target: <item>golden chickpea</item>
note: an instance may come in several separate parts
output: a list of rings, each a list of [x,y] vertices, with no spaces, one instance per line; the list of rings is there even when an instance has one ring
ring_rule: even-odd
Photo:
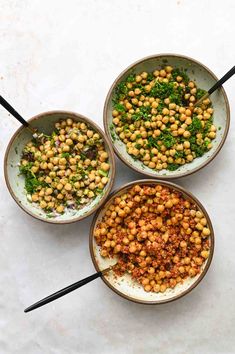
[[[59,165],[66,165],[66,161],[67,163],[66,158],[60,158],[59,161]]]
[[[202,217],[203,219],[203,213],[200,211],[196,211],[196,217],[201,219]]]
[[[159,70],[155,70],[153,73],[154,76],[157,77],[158,77],[160,73]]]
[[[48,201],[47,207],[50,209],[54,208],[55,203],[51,201],[49,203]]]
[[[52,179],[48,176],[46,176],[45,181],[45,182],[49,184],[52,183]]]
[[[59,135],[59,137],[58,137],[61,142],[65,141],[65,136],[63,135]]]
[[[110,167],[111,166],[107,163],[104,162],[100,164],[102,165],[100,166],[103,171],[109,171]]]
[[[189,272],[189,275],[190,277],[194,277],[196,274],[196,272],[194,268],[190,268],[188,274]]]
[[[63,213],[64,209],[64,206],[63,205],[59,205],[56,209],[57,212],[59,213]]]
[[[43,210],[44,209],[47,207],[47,202],[43,200],[40,202],[40,206]]]
[[[207,136],[211,139],[214,139],[216,137],[216,133],[214,132],[209,132]]]
[[[142,77],[139,75],[137,75],[135,79],[137,83],[141,82],[142,81]]]
[[[163,285],[160,285],[160,292],[165,292],[167,288],[165,284],[161,284]]]
[[[189,131],[185,131],[183,134],[184,139],[185,138],[189,138],[191,134]]]
[[[180,247],[185,248],[187,247],[187,242],[185,241],[181,241],[180,243]]]
[[[190,109],[186,109],[185,112],[186,116],[191,117],[192,113],[192,111]]]
[[[33,202],[37,202],[39,199],[39,198],[38,194],[33,194],[32,197],[31,197]]]
[[[130,254],[131,253],[135,253],[137,249],[136,250],[136,246],[132,245],[134,246],[130,246],[129,249]]]
[[[201,238],[200,237],[196,237],[194,241],[196,245],[197,244],[201,244]]]
[[[167,108],[163,108],[162,113],[164,115],[168,115],[169,114],[169,110]]]
[[[105,185],[106,184],[108,183],[108,177],[102,177],[101,182],[101,183]]]
[[[69,145],[64,145],[62,149],[64,153],[65,152],[69,152],[70,150],[70,149]]]
[[[209,251],[205,250],[204,249],[201,253],[201,256],[206,259],[209,257]]]
[[[50,202],[52,198],[50,195],[46,195],[45,194],[44,199],[46,202]]]
[[[79,143],[83,143],[85,140],[85,139],[84,135],[79,135],[78,138]]]
[[[148,167],[154,169],[156,165],[154,162],[150,161],[148,165]]]
[[[147,292],[151,291],[151,285],[147,284],[149,285],[145,285],[144,288],[144,290]]]
[[[159,75],[162,77],[166,77],[166,72],[163,68],[161,71],[160,69]]]
[[[102,152],[100,155],[100,159],[102,162],[108,159],[108,153],[106,152]]]
[[[70,126],[73,124],[73,120],[69,118],[66,120],[67,125]]]
[[[190,117],[186,118],[185,123],[185,124],[189,125],[192,124],[192,120]]]
[[[39,169],[39,167],[37,166],[32,166],[31,170],[33,174],[34,173],[38,173],[37,172]]]
[[[49,157],[49,158],[54,156],[54,152],[51,150],[47,151],[47,155],[46,153],[47,157]]]
[[[202,231],[203,229],[203,225],[201,223],[197,223],[196,226],[197,230],[198,230]]]
[[[210,229],[205,227],[202,229],[202,232],[203,236],[209,236],[210,234]]]
[[[53,193],[53,189],[51,188],[47,188],[45,192],[45,195],[51,195]]]

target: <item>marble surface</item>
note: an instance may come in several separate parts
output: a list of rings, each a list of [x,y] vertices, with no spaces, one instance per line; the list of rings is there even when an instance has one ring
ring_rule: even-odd
[[[69,353],[90,354],[135,354],[150,353],[173,354],[235,354],[235,281],[235,222],[234,185],[235,165],[234,100],[235,78],[224,85],[231,104],[231,128],[225,146],[217,158],[204,170],[176,182],[190,190],[200,199],[210,214],[215,229],[216,245],[213,263],[205,279],[191,294],[173,303],[152,307],[131,303],[119,297],[98,280],[63,298],[32,313],[24,314],[23,309],[35,301],[56,290],[90,274],[94,271],[88,248],[88,232],[92,217],[73,225],[56,226],[40,222],[25,214],[14,202],[6,189],[2,167],[4,154],[8,141],[19,124],[1,108],[0,113],[0,224],[0,354],[65,354]],[[144,56],[164,52],[173,52],[189,55],[204,63],[220,76],[234,64],[234,24],[235,12],[234,1],[184,0],[153,1],[127,0],[76,0],[65,1],[47,0],[0,0],[0,92],[27,118],[44,111],[55,109],[65,109],[81,113],[91,118],[102,127],[102,112],[105,96],[113,80],[127,65]],[[118,161],[116,186],[140,177]]]

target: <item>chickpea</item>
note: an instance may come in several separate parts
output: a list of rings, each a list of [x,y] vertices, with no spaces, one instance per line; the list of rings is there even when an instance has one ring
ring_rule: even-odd
[[[34,173],[38,173],[37,172],[39,169],[39,167],[37,166],[32,166],[31,170],[33,174]]]
[[[47,188],[45,192],[45,195],[51,195],[53,192],[52,188]]]
[[[37,202],[39,199],[39,198],[38,194],[33,194],[32,196],[32,200],[33,202]]]
[[[204,249],[201,253],[201,256],[206,259],[209,257],[209,251],[205,250]]]
[[[209,236],[210,234],[210,229],[205,227],[202,229],[202,232],[203,236]]]
[[[108,171],[110,169],[110,165],[107,163],[103,162],[102,164],[101,162],[101,169],[105,171]]]
[[[59,205],[56,209],[57,212],[59,213],[63,213],[64,209],[64,206],[63,205]]]
[[[185,248],[187,247],[187,245],[186,241],[181,241],[180,243],[180,247]]]
[[[40,205],[41,208],[44,209],[47,207],[47,202],[43,200],[41,200]]]
[[[145,291],[148,292],[151,290],[151,286],[148,284],[149,285],[145,285],[144,288]]]

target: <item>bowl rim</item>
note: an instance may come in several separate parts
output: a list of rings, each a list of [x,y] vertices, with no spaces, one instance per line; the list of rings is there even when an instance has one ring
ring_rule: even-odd
[[[144,185],[160,184],[176,190],[183,194],[185,196],[193,201],[203,212],[207,220],[209,228],[211,232],[210,237],[210,243],[211,241],[209,257],[208,257],[206,265],[195,282],[185,290],[169,299],[157,300],[153,301],[141,300],[123,293],[115,288],[105,277],[106,276],[101,276],[101,278],[106,285],[117,294],[125,299],[139,304],[152,305],[158,305],[174,301],[184,296],[192,291],[202,280],[205,276],[211,264],[214,252],[215,242],[214,231],[211,220],[206,210],[199,200],[190,192],[183,187],[171,182],[153,179],[143,179],[139,180],[136,180],[123,185],[115,190],[110,194],[108,199],[103,206],[103,210],[109,201],[115,197],[120,192],[137,184]],[[89,236],[89,248],[92,261],[97,273],[100,269],[95,257],[94,246],[93,248],[94,234],[94,228],[98,218],[100,217],[101,209],[99,209],[94,216],[91,224]]]
[[[55,220],[51,218],[46,219],[35,214],[23,206],[19,199],[16,196],[10,185],[7,169],[7,163],[9,152],[13,142],[21,132],[22,130],[27,129],[23,126],[19,127],[13,135],[10,140],[8,144],[5,152],[4,161],[4,175],[6,184],[9,191],[12,197],[21,209],[25,211],[29,215],[41,221],[52,224],[68,224],[76,222],[86,218],[96,211],[104,203],[108,196],[113,186],[116,169],[115,158],[112,145],[110,141],[106,136],[104,131],[93,121],[85,116],[71,111],[59,110],[54,110],[41,113],[34,116],[27,120],[30,123],[44,117],[52,116],[58,114],[62,114],[67,115],[71,118],[74,117],[83,122],[87,123],[96,130],[98,131],[105,143],[108,147],[109,151],[109,161],[111,165],[111,169],[110,180],[106,190],[99,202],[93,208],[83,215],[75,218],[71,220]]]
[[[224,144],[227,137],[230,125],[230,107],[227,95],[222,85],[220,89],[225,101],[226,111],[226,123],[224,132],[220,143],[214,153],[207,159],[203,163],[191,170],[190,169],[177,175],[173,173],[168,175],[154,175],[154,173],[139,169],[139,168],[134,165],[130,164],[119,151],[116,147],[112,140],[108,125],[108,103],[111,97],[112,93],[116,86],[118,81],[129,71],[135,66],[144,62],[148,60],[157,58],[162,57],[173,57],[185,59],[189,60],[202,67],[216,80],[218,81],[217,77],[207,66],[196,60],[188,56],[172,53],[159,53],[161,54],[150,55],[138,60],[131,64],[123,70],[113,82],[107,94],[104,105],[103,112],[103,123],[105,131],[109,140],[112,142],[114,151],[115,153],[125,165],[137,172],[141,173],[152,178],[164,180],[181,178],[192,174],[200,170],[209,164],[218,154],[222,148]]]

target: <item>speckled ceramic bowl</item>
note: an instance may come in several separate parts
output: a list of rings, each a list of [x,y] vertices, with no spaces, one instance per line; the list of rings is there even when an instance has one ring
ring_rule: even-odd
[[[105,102],[103,115],[105,131],[107,135],[113,144],[115,152],[122,161],[131,168],[148,176],[163,179],[177,178],[185,176],[195,172],[205,166],[214,159],[224,144],[229,129],[230,119],[230,111],[227,96],[223,88],[221,88],[214,92],[210,97],[214,108],[214,124],[221,129],[217,131],[217,135],[213,143],[213,148],[201,157],[194,159],[193,162],[183,165],[175,171],[162,170],[160,171],[155,171],[146,166],[139,160],[135,160],[127,153],[125,144],[119,139],[114,130],[112,130],[112,100],[114,96],[117,85],[127,77],[131,73],[138,73],[144,71],[150,72],[155,70],[163,65],[170,65],[179,68],[187,69],[187,73],[190,78],[195,81],[199,88],[207,90],[219,79],[205,66],[199,62],[191,58],[180,55],[172,54],[160,54],[141,59],[130,66],[121,73],[112,85],[109,91]]]
[[[214,234],[212,225],[209,217],[205,209],[199,201],[190,193],[183,188],[175,184],[152,179],[147,179],[143,180],[135,181],[125,185],[110,195],[108,200],[102,208],[95,214],[90,231],[90,251],[93,263],[97,271],[103,270],[116,263],[116,259],[108,259],[101,257],[99,247],[96,243],[94,236],[94,231],[97,225],[101,220],[105,212],[115,197],[119,196],[127,192],[132,187],[137,184],[140,185],[155,185],[159,184],[175,190],[183,194],[185,198],[191,201],[197,205],[198,209],[202,211],[206,218],[211,232],[210,239],[210,251],[208,259],[204,263],[200,274],[193,278],[187,278],[182,284],[178,284],[174,289],[168,289],[163,293],[156,293],[144,291],[143,287],[133,280],[131,278],[129,274],[125,274],[121,277],[115,277],[112,271],[111,271],[102,277],[103,281],[114,291],[119,295],[134,302],[146,304],[159,304],[169,302],[177,299],[185,295],[198,285],[208,271],[212,260],[214,249]]]
[[[110,170],[109,177],[109,181],[105,187],[104,192],[98,196],[88,204],[83,207],[79,210],[75,210],[67,211],[63,214],[49,219],[47,215],[36,203],[32,203],[28,201],[24,187],[24,177],[19,175],[19,164],[22,151],[27,142],[31,140],[32,136],[29,130],[24,127],[19,128],[10,140],[5,154],[4,167],[5,178],[8,189],[14,199],[19,206],[30,215],[45,222],[60,224],[71,223],[82,219],[90,215],[100,207],[107,197],[112,187],[115,174],[115,166],[114,155],[111,144],[101,129],[93,122],[87,118],[79,114],[65,111],[52,111],[37,115],[29,120],[30,124],[41,132],[47,134],[51,134],[54,129],[54,124],[61,119],[72,118],[73,120],[87,123],[102,136],[104,141],[106,150],[109,156]]]

